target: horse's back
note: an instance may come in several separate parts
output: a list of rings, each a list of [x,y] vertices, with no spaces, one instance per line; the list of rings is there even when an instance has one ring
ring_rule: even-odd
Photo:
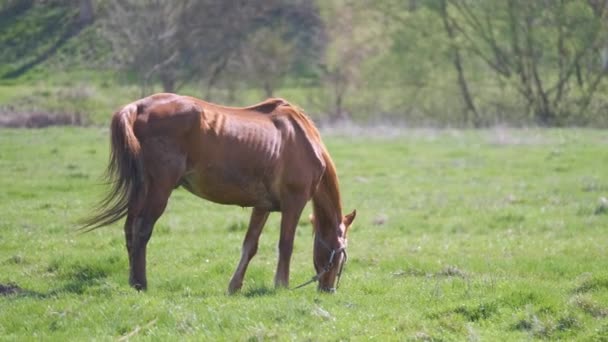
[[[191,97],[172,94],[156,94],[135,102],[138,108],[137,119],[134,126],[136,134],[142,140],[142,148],[150,161],[174,159],[183,160],[184,168],[180,167],[181,177],[177,185],[182,185],[194,194],[212,201],[227,204],[262,207],[272,210],[280,210],[282,198],[292,190],[311,196],[324,170],[325,165],[322,154],[322,144],[318,139],[318,133],[311,122],[286,101],[281,99],[270,99],[248,107],[226,107],[210,103]]]
[[[134,128],[138,138],[144,139],[149,136],[179,136],[190,132],[200,124],[200,115],[203,110],[201,106],[185,97],[179,95],[166,93],[160,93],[139,100],[135,102],[138,110]]]

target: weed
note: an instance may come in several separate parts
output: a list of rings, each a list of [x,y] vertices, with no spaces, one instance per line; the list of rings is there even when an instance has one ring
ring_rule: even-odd
[[[593,291],[602,290],[608,290],[608,277],[602,276],[596,276],[584,280],[579,286],[575,288],[574,293],[585,293]]]
[[[489,318],[498,312],[498,306],[494,303],[483,303],[472,307],[462,306],[455,309],[454,308],[454,312],[463,316],[467,321],[474,322],[481,320],[484,320]]]

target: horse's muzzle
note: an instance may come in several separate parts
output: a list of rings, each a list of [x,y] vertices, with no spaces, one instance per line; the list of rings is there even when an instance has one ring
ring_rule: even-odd
[[[319,292],[328,293],[332,294],[337,292],[335,287],[323,287],[319,286],[318,289]]]

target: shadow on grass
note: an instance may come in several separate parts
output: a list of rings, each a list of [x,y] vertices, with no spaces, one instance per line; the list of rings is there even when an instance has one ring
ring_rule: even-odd
[[[246,292],[243,292],[243,296],[249,298],[253,298],[265,296],[270,296],[274,295],[278,292],[277,291],[274,287],[263,286],[256,288],[247,290]]]
[[[23,290],[17,285],[13,283],[8,283],[10,284],[0,284],[0,295],[5,296],[21,293]]]
[[[107,271],[96,265],[90,265],[76,264],[70,266],[68,271],[59,275],[66,281],[61,287],[47,291],[49,292],[41,292],[25,289],[14,283],[0,284],[0,296],[31,297],[43,299],[53,297],[62,294],[82,294],[90,288],[99,286],[108,275]]]

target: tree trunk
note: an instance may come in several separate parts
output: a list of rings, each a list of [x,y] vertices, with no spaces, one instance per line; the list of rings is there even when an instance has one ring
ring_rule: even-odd
[[[535,117],[538,123],[544,126],[554,126],[557,122],[557,117],[555,109],[550,102],[542,80],[539,74],[538,68],[540,61],[538,54],[534,52],[535,46],[533,38],[533,19],[530,15],[526,15],[524,19],[525,27],[524,36],[528,68],[529,68],[533,82],[533,92],[535,107]]]
[[[161,77],[161,82],[163,89],[164,92],[171,93],[175,92],[175,86],[176,82],[175,78],[170,75],[165,74],[161,74],[160,79]]]
[[[272,98],[273,96],[273,88],[270,83],[269,81],[264,81],[263,87],[265,94],[267,98]]]
[[[79,23],[81,27],[83,27],[93,23],[94,19],[94,9],[93,5],[92,0],[80,0],[79,9]]]
[[[460,50],[455,42],[455,33],[451,23],[450,23],[447,11],[447,5],[446,0],[441,0],[440,9],[440,13],[446,33],[450,41],[450,53],[452,60],[452,62],[457,72],[458,83],[465,105],[464,119],[465,124],[469,124],[471,120],[468,115],[469,113],[473,114],[472,122],[475,127],[479,127],[481,123],[479,121],[479,115],[468,87],[464,72]]]
[[[344,113],[343,104],[343,94],[339,93],[336,94],[335,105],[335,109],[333,121],[336,122],[344,119],[344,116],[343,111]]]
[[[343,75],[340,70],[335,70],[332,75],[333,81],[334,103],[334,111],[330,119],[333,122],[344,121],[348,119],[348,115],[344,107],[344,100],[347,90],[348,85],[347,82],[347,77]]]

